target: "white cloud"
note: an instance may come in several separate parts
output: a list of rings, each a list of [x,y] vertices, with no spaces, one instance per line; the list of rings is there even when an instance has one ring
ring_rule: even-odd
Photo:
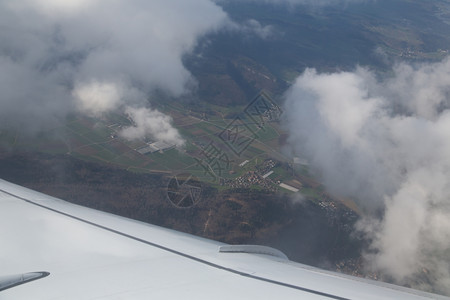
[[[24,116],[12,119],[33,120],[32,125],[47,120],[49,115],[62,116],[76,107],[97,114],[129,102],[129,91],[139,90],[144,96],[157,89],[174,96],[186,93],[195,81],[182,62],[183,55],[192,50],[201,36],[227,26],[230,22],[226,14],[219,6],[208,0],[174,0],[170,1],[116,0],[72,0],[68,1],[38,0],[2,1],[0,5],[0,78],[0,115],[5,118],[9,116]]]
[[[450,269],[450,238],[450,167],[450,96],[448,82],[450,71],[450,58],[439,63],[410,66],[402,63],[394,68],[393,76],[381,81],[371,72],[361,67],[354,71],[329,74],[319,74],[313,70],[308,70],[300,76],[286,95],[286,125],[290,133],[289,142],[294,149],[308,158],[312,167],[332,192],[357,199],[367,213],[358,226],[372,241],[372,253],[367,255],[372,267],[383,272],[401,283],[417,284],[422,276],[427,276],[432,283],[431,287],[422,283],[417,287],[449,293]],[[381,210],[385,211],[381,221],[374,216]]]
[[[133,121],[134,125],[121,130],[120,135],[130,140],[143,139],[147,137],[151,137],[159,141],[162,141],[170,145],[183,146],[185,142],[182,138],[177,130],[171,125],[172,119],[166,115],[157,110],[145,108],[139,108],[127,107],[125,111],[129,118]]]
[[[156,0],[152,1],[136,0],[74,0],[66,1],[44,0],[24,0],[20,1],[1,1],[0,6],[0,110],[1,119],[9,125],[19,123],[33,129],[53,118],[62,117],[75,109],[85,113],[97,116],[112,110],[124,109],[128,106],[139,107],[150,117],[155,117],[154,124],[162,121],[162,113],[144,109],[148,104],[148,95],[157,90],[176,97],[190,91],[195,84],[195,80],[184,66],[182,58],[194,48],[199,38],[208,33],[225,28],[268,38],[273,30],[252,19],[241,26],[233,23],[222,9],[210,0]],[[140,130],[149,131],[154,135],[159,135],[149,124],[136,127],[134,134]],[[166,134],[173,135],[171,139],[179,141],[179,137],[166,128]]]
[[[450,88],[449,84],[450,78],[450,58],[439,64],[424,64],[415,70],[412,66],[404,64],[400,64],[395,67],[394,72],[398,75],[390,81],[386,83],[387,89],[390,93],[390,98],[394,99],[398,105],[409,113],[414,114],[427,119],[434,119],[438,118],[441,112],[441,107],[448,107],[450,103]]]
[[[73,95],[77,101],[80,109],[85,112],[98,116],[106,112],[111,111],[117,109],[121,101],[123,96],[122,92],[118,86],[112,83],[102,83],[93,81],[88,84],[84,84],[76,87],[73,91]]]

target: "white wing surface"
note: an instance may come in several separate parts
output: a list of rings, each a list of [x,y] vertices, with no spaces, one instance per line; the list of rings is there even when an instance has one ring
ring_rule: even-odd
[[[0,180],[0,299],[425,299],[450,299],[417,291],[325,271],[289,261],[281,252],[267,247],[249,246],[231,246],[79,206]]]

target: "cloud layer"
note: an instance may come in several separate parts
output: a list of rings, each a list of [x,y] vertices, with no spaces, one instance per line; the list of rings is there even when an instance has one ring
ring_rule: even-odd
[[[301,5],[316,6],[314,7],[321,6],[336,5],[340,5],[358,2],[363,2],[372,1],[374,0],[214,0],[218,3],[225,2],[252,2],[261,4],[261,3],[277,5],[288,5],[290,6]]]
[[[182,63],[182,57],[194,47],[199,37],[226,26],[228,18],[222,9],[209,0],[144,1],[140,0],[125,1],[83,0],[57,1],[43,0],[26,0],[22,1],[1,1],[0,6],[0,91],[0,113],[3,120],[11,123],[33,119],[35,123],[43,122],[52,116],[56,118],[76,109],[95,115],[130,105],[144,107],[149,104],[145,96],[156,89],[173,96],[178,96],[186,92],[195,82]]]
[[[380,271],[401,283],[413,284],[417,287],[450,294],[450,259],[450,116],[450,58],[438,63],[415,66],[400,64],[394,67],[392,76],[380,81],[367,69],[359,68],[353,72],[345,72],[329,74],[318,74],[314,69],[308,69],[299,77],[286,96],[286,124],[290,133],[290,144],[294,152],[306,156],[310,161],[312,167],[331,191],[339,195],[358,199],[366,214],[358,226],[372,242],[370,252],[366,256],[373,269]]]

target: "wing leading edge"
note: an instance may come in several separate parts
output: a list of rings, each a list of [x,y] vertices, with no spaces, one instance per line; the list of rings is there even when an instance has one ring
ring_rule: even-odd
[[[0,180],[0,253],[4,259],[0,263],[0,277],[15,274],[31,274],[37,270],[45,270],[47,277],[24,283],[0,292],[0,298],[9,299],[70,299],[146,299],[153,297],[168,299],[179,297],[202,299],[247,299],[251,298],[268,299],[279,298],[292,299],[450,299],[413,290],[324,271],[289,261],[278,251],[266,247],[244,246],[232,246],[82,207]]]

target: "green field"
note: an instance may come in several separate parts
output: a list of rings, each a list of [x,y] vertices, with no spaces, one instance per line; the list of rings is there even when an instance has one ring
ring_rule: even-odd
[[[120,137],[118,133],[125,126],[129,126],[130,122],[125,115],[112,113],[99,119],[78,115],[72,115],[57,127],[50,130],[44,131],[33,137],[16,135],[14,130],[4,130],[0,132],[0,145],[20,149],[24,149],[52,154],[68,154],[83,160],[113,165],[134,172],[175,174],[182,172],[189,172],[203,181],[221,190],[228,188],[220,184],[221,179],[233,179],[255,170],[257,165],[263,163],[265,159],[276,156],[278,145],[279,129],[266,122],[263,128],[259,127],[242,112],[245,107],[219,107],[212,104],[203,105],[209,113],[186,113],[186,107],[180,103],[170,101],[159,104],[158,110],[164,108],[165,112],[173,118],[173,123],[187,142],[183,148],[145,154],[140,154],[135,150],[145,146],[147,141],[143,140],[128,141]],[[280,180],[290,179],[289,174],[281,168],[277,168],[274,176]],[[242,167],[238,165],[248,159],[249,163]],[[227,127],[231,131],[224,133]],[[239,115],[240,120],[233,119]],[[255,186],[255,190],[263,187]],[[280,152],[279,157],[284,158]]]

